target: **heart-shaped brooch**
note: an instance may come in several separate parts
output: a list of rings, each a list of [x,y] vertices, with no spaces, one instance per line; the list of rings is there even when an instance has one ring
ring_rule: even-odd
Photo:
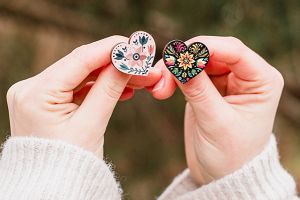
[[[129,43],[120,43],[115,46],[112,51],[111,56],[112,62],[115,67],[121,72],[134,75],[147,76],[149,72],[149,68],[152,67],[153,62],[155,55],[156,47],[155,42],[152,36],[145,32],[141,31],[137,31],[132,34],[129,39]]]
[[[166,45],[163,51],[163,59],[166,66],[173,75],[182,83],[186,83],[193,78],[203,71],[207,64],[209,60],[209,56],[210,56],[208,48],[204,44],[200,42],[195,42],[188,46],[182,41],[178,40],[173,40]]]

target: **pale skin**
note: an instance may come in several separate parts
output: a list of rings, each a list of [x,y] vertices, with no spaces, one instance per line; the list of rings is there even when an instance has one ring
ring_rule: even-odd
[[[206,184],[222,177],[238,169],[261,152],[269,140],[272,130],[275,116],[283,85],[283,78],[279,72],[236,38],[228,37],[198,36],[186,42],[187,44],[198,41],[206,44],[211,54],[209,63],[205,71],[184,85],[178,82],[166,68],[161,60],[156,64],[154,70],[146,77],[131,76],[120,72],[111,65],[110,54],[112,48],[119,42],[126,42],[128,38],[120,36],[113,36],[78,48],[34,77],[14,84],[9,90],[7,96],[12,136],[33,136],[59,140],[79,146],[94,153],[102,160],[103,156],[104,133],[110,118],[116,105],[119,100],[127,100],[133,97],[135,89],[145,88],[157,99],[165,99],[171,97],[177,87],[181,90],[187,101],[186,105],[184,125],[185,145],[187,163],[194,181],[200,185]]]

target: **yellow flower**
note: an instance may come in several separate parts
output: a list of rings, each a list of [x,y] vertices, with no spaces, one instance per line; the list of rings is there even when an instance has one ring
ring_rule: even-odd
[[[192,68],[192,64],[196,62],[195,61],[193,57],[193,55],[191,55],[187,52],[186,52],[182,54],[181,52],[180,57],[178,60],[179,64],[179,68],[180,67],[184,68],[185,71],[187,68]]]

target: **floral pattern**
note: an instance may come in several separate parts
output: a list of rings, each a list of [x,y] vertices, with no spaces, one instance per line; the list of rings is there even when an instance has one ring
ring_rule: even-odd
[[[130,65],[133,66],[138,65],[136,66],[142,67],[143,63],[143,62],[146,58],[147,57],[144,52],[143,54],[142,51],[142,47],[140,47],[136,49],[134,47],[130,49],[132,50],[125,56],[130,60]]]
[[[195,63],[195,61],[193,57],[193,54],[190,54],[187,52],[183,53],[180,53],[180,56],[178,60],[179,63],[179,67],[182,67],[186,72],[187,68],[192,68],[193,63]]]
[[[188,47],[183,41],[175,40],[168,43],[164,49],[163,54],[163,59],[166,66],[175,77],[182,83],[186,83],[193,78],[203,71],[207,64],[209,60],[210,55],[207,47],[203,43],[197,42],[193,43]]]
[[[111,57],[113,65],[120,71],[129,74],[147,76],[150,67],[152,66],[155,54],[156,47],[155,42],[151,35],[143,31],[139,31],[132,34],[130,38],[128,43],[120,43],[116,45],[112,51]]]

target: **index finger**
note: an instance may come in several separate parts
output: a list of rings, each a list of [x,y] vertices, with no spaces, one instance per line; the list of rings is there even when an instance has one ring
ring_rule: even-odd
[[[265,60],[249,48],[238,39],[233,37],[208,36],[198,36],[191,39],[186,42],[188,44],[195,42],[201,42],[205,44],[208,48],[210,52],[210,61],[208,62],[215,63],[225,63],[231,71],[238,77],[244,80],[252,81],[264,79],[265,73],[269,70],[270,66]],[[218,70],[217,66],[209,65],[215,68],[214,70]]]
[[[224,74],[228,73],[228,71],[233,73],[238,77],[243,80],[249,81],[253,81],[266,80],[271,66],[262,58],[236,38],[230,37],[208,36],[198,36],[186,41],[187,46],[188,45],[194,42],[199,42],[203,43],[208,47],[210,54],[210,59],[207,67],[205,71],[209,74],[216,75]],[[163,86],[158,90],[152,92],[154,97],[160,99],[164,99],[169,97],[174,91],[176,87],[174,87],[175,81],[174,82],[175,77],[167,70],[165,65],[162,60],[155,64],[157,65],[155,66],[163,69],[163,75],[167,80]]]
[[[45,78],[50,85],[54,85],[58,89],[64,91],[70,91],[74,89],[92,72],[97,69],[101,67],[107,66],[111,61],[110,55],[112,50],[115,45],[121,42],[127,42],[128,38],[121,36],[113,36],[88,44],[78,47],[69,54],[52,65],[46,69],[40,75]]]

